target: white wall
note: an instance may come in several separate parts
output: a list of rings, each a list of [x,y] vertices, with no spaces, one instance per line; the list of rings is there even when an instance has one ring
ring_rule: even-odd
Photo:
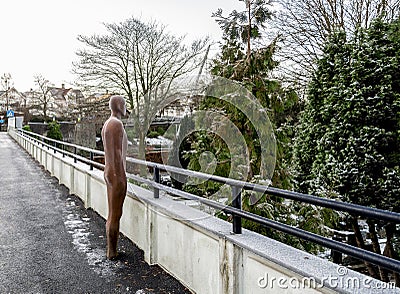
[[[22,127],[23,121],[23,117],[21,116],[17,116],[19,117],[9,117],[8,120],[8,131],[10,128],[14,128],[21,129]]]
[[[181,202],[162,196],[158,199],[153,198],[152,192],[129,183],[120,228],[122,232],[144,251],[145,260],[150,264],[158,264],[195,293],[246,293],[250,294],[263,293],[400,293],[399,289],[391,290],[377,290],[380,282],[350,270],[342,271],[344,269],[332,263],[250,231],[244,229],[242,234],[231,234],[231,224],[187,206]],[[24,139],[11,132],[12,136],[54,176],[70,189],[70,193],[81,198],[86,207],[91,207],[106,219],[107,213],[106,188],[102,172],[98,170],[90,171],[89,166],[81,163],[74,163],[72,158],[64,157]],[[312,285],[301,285],[301,280],[307,282]],[[313,284],[324,281],[324,286]]]

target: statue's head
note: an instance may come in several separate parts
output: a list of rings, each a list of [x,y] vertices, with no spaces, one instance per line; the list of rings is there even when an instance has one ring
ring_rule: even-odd
[[[116,115],[118,114],[121,116],[125,116],[126,114],[126,105],[124,97],[119,95],[115,95],[110,97],[109,106],[110,110]]]

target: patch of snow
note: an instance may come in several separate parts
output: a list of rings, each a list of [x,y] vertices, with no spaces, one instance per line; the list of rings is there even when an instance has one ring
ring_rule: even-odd
[[[114,275],[113,267],[116,267],[113,263],[105,258],[106,254],[104,249],[92,248],[92,246],[89,237],[92,234],[89,229],[89,222],[90,218],[86,217],[81,217],[77,211],[79,208],[74,201],[70,198],[67,199],[66,207],[63,212],[64,224],[67,230],[72,236],[72,243],[77,251],[85,254],[89,265],[98,275],[105,276],[110,276]]]
[[[158,136],[157,138],[146,138],[146,144],[152,146],[172,146],[173,142],[173,141],[162,136]]]

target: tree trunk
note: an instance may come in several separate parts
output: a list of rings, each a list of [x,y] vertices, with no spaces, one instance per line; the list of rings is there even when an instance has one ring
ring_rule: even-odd
[[[366,250],[366,248],[360,229],[358,224],[358,220],[356,217],[352,217],[351,219],[351,223],[353,230],[355,234],[356,241],[359,248]],[[364,263],[368,271],[370,276],[374,278],[379,279],[379,276],[377,272],[375,267],[370,263],[366,261],[364,261]]]
[[[248,66],[250,63],[251,45],[250,43],[251,39],[251,5],[250,1],[252,0],[246,0],[246,4],[248,11],[248,22],[247,39],[247,58],[246,60]]]
[[[373,247],[373,251],[378,254],[381,254],[380,246],[379,243],[376,230],[375,229],[375,223],[373,220],[369,219],[368,218],[367,223],[369,227],[369,232]],[[387,282],[389,281],[388,276],[387,270],[386,270],[382,267],[379,266],[378,269],[379,268],[380,279],[385,282]]]
[[[145,140],[146,134],[141,130],[139,130],[139,139],[138,154],[138,158],[142,160],[146,160],[145,155],[146,155],[146,151],[145,146],[146,148]],[[139,168],[140,174],[141,176],[145,177],[147,170],[146,166],[142,165],[141,164]]]
[[[139,134],[139,141],[138,154],[138,158],[142,160],[145,160],[145,134],[142,134],[144,133],[140,131]]]
[[[44,119],[46,122],[47,118],[47,103],[45,102],[43,106],[43,111]]]

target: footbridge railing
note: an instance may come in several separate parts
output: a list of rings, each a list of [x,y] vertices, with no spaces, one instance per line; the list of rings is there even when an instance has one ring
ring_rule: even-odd
[[[400,273],[400,261],[362,249],[294,227],[242,210],[241,203],[242,203],[241,194],[242,190],[249,190],[297,201],[348,213],[353,215],[382,220],[396,224],[400,224],[400,214],[388,211],[366,207],[350,203],[342,202],[266,186],[208,174],[141,160],[134,158],[127,158],[127,162],[152,169],[153,173],[152,179],[142,177],[135,174],[127,174],[128,178],[140,183],[144,183],[153,188],[153,201],[157,201],[160,196],[160,191],[186,199],[194,200],[202,204],[224,212],[232,216],[231,232],[239,237],[242,232],[241,219],[246,219],[270,228],[317,244],[332,250],[337,251],[395,272]],[[54,140],[28,131],[19,130],[12,135],[21,139],[20,144],[34,144],[54,153],[58,153],[63,157],[69,157],[75,162],[81,162],[87,164],[90,170],[97,169],[103,169],[104,165],[94,160],[96,156],[104,156],[104,152],[61,141]],[[194,195],[161,183],[160,176],[161,171],[177,174],[188,177],[226,184],[231,188],[233,201],[229,206],[216,201]],[[358,289],[360,293],[364,292]]]

